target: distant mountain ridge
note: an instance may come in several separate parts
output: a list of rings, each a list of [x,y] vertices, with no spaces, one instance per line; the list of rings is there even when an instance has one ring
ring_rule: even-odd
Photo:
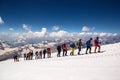
[[[93,36],[84,36],[82,37],[75,38],[77,37],[71,38],[57,38],[49,40],[49,37],[48,40],[44,40],[43,38],[43,40],[39,38],[35,39],[23,39],[19,38],[12,41],[8,41],[0,40],[0,49],[9,48],[13,48],[26,45],[29,44],[27,45],[31,44],[35,44],[33,45],[41,43],[45,44],[44,43],[46,44],[47,41],[47,43],[54,42],[57,44],[59,44],[63,42],[68,42],[68,43],[73,41],[74,42],[78,41],[80,38],[81,38],[83,43],[84,43],[91,37]],[[120,35],[115,35],[117,36],[101,36],[100,38],[100,42],[103,44],[108,44],[120,42]],[[96,36],[92,37],[95,38],[95,37]]]

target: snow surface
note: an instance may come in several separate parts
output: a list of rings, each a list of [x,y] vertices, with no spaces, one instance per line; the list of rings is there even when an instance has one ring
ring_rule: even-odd
[[[96,53],[85,55],[69,56],[57,58],[56,55],[57,53],[52,54],[52,58],[46,59],[41,59],[35,60],[25,61],[22,59],[20,59],[20,62],[14,62],[13,59],[8,60],[0,62],[0,80],[120,80],[120,43],[114,43],[116,44],[111,44],[102,46],[101,51],[103,51],[103,53]],[[85,53],[85,49],[82,49],[82,53]],[[74,52],[77,53],[77,50]],[[94,48],[95,47],[91,48],[94,49]]]

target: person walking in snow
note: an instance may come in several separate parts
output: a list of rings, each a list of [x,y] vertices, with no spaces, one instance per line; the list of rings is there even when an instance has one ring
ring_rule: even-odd
[[[35,59],[38,59],[38,51],[36,51],[35,54]]]
[[[27,54],[27,56],[26,60],[30,60],[30,50]]]
[[[43,52],[43,58],[45,58],[46,54],[46,49],[44,49]]]
[[[27,56],[25,52],[23,55],[24,57],[24,59],[25,61]]]
[[[96,37],[96,39],[94,41],[95,48],[94,53],[96,53],[96,50],[98,46],[98,52],[100,52],[100,48],[102,48],[100,46],[99,37]]]
[[[57,46],[57,50],[58,52],[57,57],[60,57],[61,50],[61,46],[59,45]]]
[[[30,51],[30,60],[34,59],[33,58],[33,51]]]
[[[79,40],[76,45],[77,45],[78,49],[78,55],[80,55],[80,53],[82,45],[82,40],[80,38]]]
[[[62,46],[63,52],[63,56],[67,56],[67,47],[65,43],[63,43]]]
[[[75,47],[76,47],[74,42],[69,46],[71,47],[71,51],[70,55],[74,55],[74,53]]]
[[[51,49],[49,48],[47,48],[47,57],[50,58],[51,58]]]
[[[91,44],[92,38],[90,38],[86,43],[87,47],[86,50],[86,54],[88,54],[87,51],[88,53],[88,49],[90,54],[91,53],[91,49],[92,43]]]
[[[19,62],[19,54],[16,52],[14,56],[13,55],[14,61],[15,62]]]
[[[42,59],[42,49],[39,53],[39,58]]]

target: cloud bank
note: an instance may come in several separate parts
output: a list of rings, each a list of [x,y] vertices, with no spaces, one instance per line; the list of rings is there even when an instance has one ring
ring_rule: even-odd
[[[74,41],[80,39],[82,39],[84,41],[88,40],[90,37],[94,38],[98,36],[101,37],[102,40],[104,40],[104,42],[109,42],[109,41],[113,42],[120,41],[120,34],[114,33],[107,33],[101,32],[103,33],[92,32],[88,32],[93,30],[96,28],[91,28],[87,26],[83,26],[82,31],[80,32],[73,32],[71,33],[64,30],[60,30],[59,27],[60,26],[53,26],[52,30],[54,31],[52,32],[48,32],[47,28],[43,27],[40,31],[33,32],[31,29],[31,27],[25,24],[23,24],[22,27],[26,32],[22,33],[3,33],[5,32],[0,33],[0,40],[2,40],[7,41],[11,43],[11,41],[13,45],[15,43],[19,44],[17,43],[21,44],[32,43],[36,43],[46,40],[61,40],[65,41],[67,40]],[[13,28],[9,28],[10,31],[14,31],[14,29]]]
[[[115,37],[119,35],[120,34],[114,33],[115,34],[109,33],[95,33],[97,32],[92,33],[88,33],[84,32],[76,33],[75,32],[71,33],[68,32],[63,30],[60,30],[56,32],[49,32],[48,33],[47,28],[42,28],[41,31],[37,32],[32,32],[31,29],[30,29],[24,25],[26,27],[23,27],[29,31],[25,33],[16,33],[12,34],[11,32],[11,34],[5,33],[1,33],[0,35],[0,39],[7,41],[9,40],[13,41],[14,40],[20,40],[18,39],[23,40],[25,40],[27,42],[31,42],[29,41],[34,42],[37,40],[38,42],[42,40],[51,40],[58,39],[71,40],[69,39],[73,40],[71,39],[76,39],[76,40],[80,38],[85,39],[92,37],[93,37],[93,38],[97,36],[106,38],[107,37]],[[11,29],[12,31],[12,28]]]

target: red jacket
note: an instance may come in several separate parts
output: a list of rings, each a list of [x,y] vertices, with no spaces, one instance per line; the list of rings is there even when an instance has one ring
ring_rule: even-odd
[[[29,53],[28,51],[27,56],[30,56],[30,52]]]
[[[66,50],[67,49],[66,44],[62,44],[62,49]]]
[[[99,42],[96,38],[94,41],[94,45],[98,45],[99,43]]]
[[[47,48],[47,53],[50,54],[51,53],[51,49],[49,48]]]

